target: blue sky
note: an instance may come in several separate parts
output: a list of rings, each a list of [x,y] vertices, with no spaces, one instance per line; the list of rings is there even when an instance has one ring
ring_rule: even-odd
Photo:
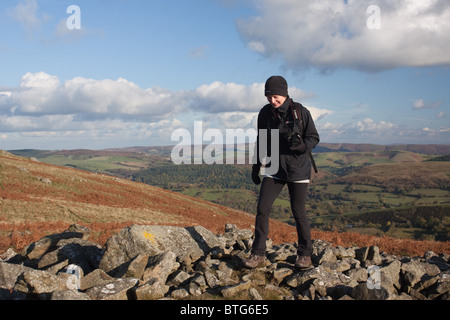
[[[173,144],[170,133],[179,128],[192,130],[194,121],[203,121],[203,128],[231,129],[254,128],[258,111],[266,102],[263,92],[264,81],[271,75],[283,75],[289,82],[291,97],[305,105],[314,117],[322,142],[395,144],[400,143],[450,143],[449,111],[450,101],[450,25],[450,3],[445,0],[414,1],[408,0],[351,1],[323,0],[314,2],[303,0],[169,0],[161,1],[127,0],[84,0],[13,0],[0,2],[0,149],[65,149],[84,148],[97,149],[118,147]],[[80,29],[69,29],[68,22],[80,22]],[[70,5],[78,5],[79,13],[67,10]],[[374,3],[379,12],[368,10]]]

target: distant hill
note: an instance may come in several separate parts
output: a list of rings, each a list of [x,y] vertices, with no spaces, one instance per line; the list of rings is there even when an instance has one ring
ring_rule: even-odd
[[[425,145],[417,144],[393,145],[360,144],[340,143],[320,143],[314,150],[314,152],[362,152],[385,151],[407,151],[417,153],[427,154],[432,155],[439,155],[446,154],[450,153],[450,145],[430,144]]]
[[[400,163],[386,163],[373,165],[355,170],[342,177],[336,179],[334,182],[343,183],[363,184],[383,187],[388,186],[396,188],[431,188],[446,189],[450,184],[450,162],[445,162],[437,161],[433,162],[410,163],[407,165]]]

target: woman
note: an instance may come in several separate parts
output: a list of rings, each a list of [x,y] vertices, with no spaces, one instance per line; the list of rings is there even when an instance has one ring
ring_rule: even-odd
[[[255,225],[255,239],[253,243],[251,255],[249,259],[244,260],[244,265],[249,268],[256,268],[265,262],[266,242],[269,229],[269,216],[273,203],[286,183],[288,187],[292,212],[295,220],[298,238],[298,257],[294,266],[301,268],[307,268],[311,266],[312,247],[309,221],[306,215],[305,205],[307,189],[311,173],[311,163],[310,152],[319,142],[319,136],[309,111],[299,103],[294,102],[288,95],[288,86],[286,80],[280,76],[272,76],[265,82],[265,95],[269,103],[262,108],[258,116],[258,134],[261,129],[271,130],[279,129],[279,168],[276,174],[265,176],[262,182],[258,203]],[[252,166],[252,179],[255,184],[261,184],[259,174],[261,166],[258,147],[257,151],[258,163]],[[266,150],[272,150],[270,139]],[[259,136],[258,136],[257,144],[259,148]],[[272,158],[277,155],[271,155]]]

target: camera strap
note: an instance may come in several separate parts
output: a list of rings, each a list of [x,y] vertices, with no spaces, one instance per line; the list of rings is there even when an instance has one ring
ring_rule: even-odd
[[[293,115],[295,123],[296,124],[298,125],[300,133],[300,134],[303,138],[303,122],[301,116],[301,112],[299,112],[297,107],[296,105],[292,106],[292,99],[291,102],[291,106],[290,104],[291,111]]]

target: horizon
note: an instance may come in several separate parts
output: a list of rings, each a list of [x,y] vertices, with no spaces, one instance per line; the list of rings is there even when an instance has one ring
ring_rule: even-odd
[[[271,75],[282,75],[288,80],[290,97],[304,105],[311,113],[322,141],[332,143],[381,144],[449,144],[450,76],[450,2],[443,0],[428,2],[413,2],[406,0],[380,1],[374,6],[371,0],[351,1],[322,0],[319,4],[305,0],[281,2],[274,0],[258,1],[212,0],[123,1],[55,0],[18,0],[0,2],[0,149],[96,149],[121,148],[133,145],[170,145],[171,133],[178,129],[192,130],[194,122],[203,121],[205,129],[256,129],[257,113],[267,102],[264,96],[264,83]]]
[[[15,151],[35,150],[38,151],[51,151],[55,152],[62,151],[75,151],[79,150],[94,151],[112,151],[125,149],[144,148],[166,148],[178,146],[174,141],[173,144],[167,145],[133,145],[122,147],[111,147],[99,149],[78,148],[68,149],[40,149],[32,148],[10,149],[0,149],[8,152]],[[409,144],[401,143],[384,144],[366,143],[358,143],[338,142],[334,143],[328,142],[321,142],[315,147],[322,145],[357,145],[380,146],[386,146],[390,147],[401,146],[450,146],[450,143],[426,143],[422,144],[418,143],[407,143]],[[204,143],[200,146],[204,147],[211,146],[223,146],[226,150],[226,145],[216,144],[210,144]],[[241,146],[246,147],[251,146],[254,142],[242,144],[234,144],[235,148]],[[181,146],[189,146],[193,147],[199,145],[193,144],[188,145],[178,145]],[[313,151],[314,154],[314,148]]]

